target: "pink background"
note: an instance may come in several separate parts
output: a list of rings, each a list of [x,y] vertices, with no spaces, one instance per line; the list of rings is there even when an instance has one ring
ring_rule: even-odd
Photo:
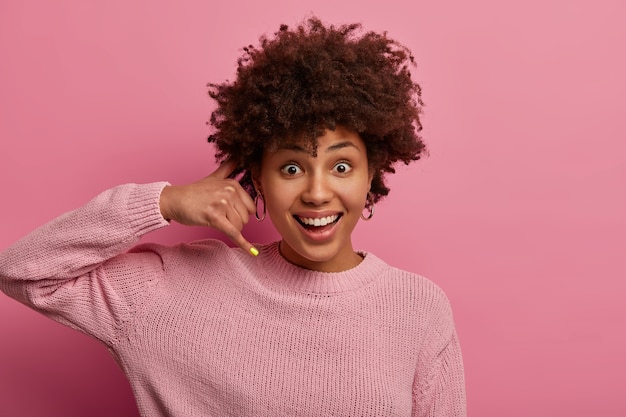
[[[213,171],[213,157],[206,139],[210,105],[205,83],[232,78],[240,48],[284,23],[295,24],[311,12],[329,22],[362,22],[367,29],[385,30],[412,49],[420,65],[415,75],[425,91],[424,136],[430,148],[431,157],[392,176],[390,198],[377,206],[374,220],[357,228],[354,246],[372,251],[394,265],[426,275],[443,287],[452,301],[466,364],[469,415],[478,417],[579,416],[626,416],[625,254],[626,244],[626,115],[625,3],[621,0],[547,0],[315,1],[87,1],[1,0],[0,7],[0,151],[1,203],[0,250],[42,223],[87,201],[99,191],[120,183],[168,180],[177,184],[197,179]],[[137,412],[127,383],[104,347],[31,311],[2,295],[0,299],[0,416],[134,416]],[[147,239],[168,243],[216,235],[207,230],[174,226],[150,235]],[[267,222],[246,229],[250,240],[265,242],[277,237]]]

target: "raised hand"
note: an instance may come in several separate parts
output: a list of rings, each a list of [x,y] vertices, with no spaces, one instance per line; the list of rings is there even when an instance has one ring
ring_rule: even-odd
[[[255,204],[249,195],[236,180],[227,178],[236,168],[235,162],[226,161],[208,176],[192,184],[176,186],[168,186],[163,189],[160,200],[160,207],[163,217],[185,225],[208,226],[222,232],[243,250],[256,256],[258,252],[243,236],[241,232],[244,226],[255,211]]]

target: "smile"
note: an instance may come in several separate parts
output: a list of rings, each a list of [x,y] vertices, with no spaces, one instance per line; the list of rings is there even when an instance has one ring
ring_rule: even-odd
[[[341,217],[339,213],[334,215],[318,218],[308,218],[306,217],[294,216],[298,222],[307,227],[322,227],[334,223]]]

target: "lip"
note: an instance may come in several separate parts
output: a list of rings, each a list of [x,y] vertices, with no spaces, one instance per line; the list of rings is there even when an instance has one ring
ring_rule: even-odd
[[[302,234],[309,240],[317,242],[321,242],[330,239],[334,236],[343,217],[343,213],[335,211],[325,211],[323,212],[300,212],[294,215],[294,221]],[[338,215],[339,217],[334,223],[317,228],[314,230],[304,227],[295,217],[299,217],[316,219]]]

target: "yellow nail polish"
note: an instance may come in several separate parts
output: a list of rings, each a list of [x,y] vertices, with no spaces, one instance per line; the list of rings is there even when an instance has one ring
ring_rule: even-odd
[[[255,247],[251,247],[249,251],[253,256],[258,256],[259,252]]]

